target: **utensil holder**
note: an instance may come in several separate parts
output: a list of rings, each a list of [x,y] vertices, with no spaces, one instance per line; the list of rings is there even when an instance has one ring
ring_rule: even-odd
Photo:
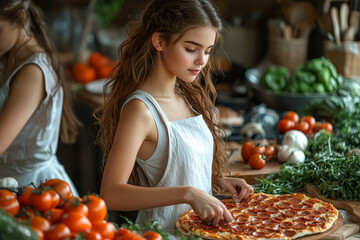
[[[345,77],[360,77],[360,42],[356,42],[344,43],[340,46],[336,46],[333,42],[327,41],[326,40],[324,48],[324,53],[325,57],[329,59],[337,69],[338,73],[342,74]]]
[[[308,38],[295,38],[290,40],[286,40],[283,38],[269,35],[268,38],[268,57],[270,61],[277,65],[285,66],[291,72],[295,71],[297,67],[305,63],[307,56],[308,42]]]

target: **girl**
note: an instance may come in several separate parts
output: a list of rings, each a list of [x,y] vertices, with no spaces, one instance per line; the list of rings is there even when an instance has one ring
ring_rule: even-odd
[[[77,195],[76,190],[63,167],[58,161],[56,156],[59,134],[64,142],[73,142],[77,134],[77,130],[79,125],[73,113],[68,90],[65,86],[64,71],[61,67],[55,48],[47,37],[46,26],[40,15],[40,9],[33,5],[32,0],[0,0],[0,129],[0,178],[11,176],[17,179],[20,185],[27,185],[33,182],[37,185],[49,178],[57,178],[67,181],[70,185],[75,195]]]
[[[237,200],[248,197],[254,190],[242,179],[224,178],[221,173],[225,165],[225,154],[224,143],[221,139],[220,126],[216,125],[217,111],[209,96],[217,97],[210,75],[211,67],[208,63],[221,29],[221,22],[209,0],[154,0],[149,3],[140,22],[119,49],[120,63],[115,72],[116,74],[104,88],[111,88],[111,92],[106,98],[102,114],[99,118],[100,128],[99,137],[104,151],[103,162],[105,166],[100,193],[106,202],[109,209],[125,211],[140,210],[135,222],[140,223],[155,219],[168,231],[174,230],[176,222],[185,211],[193,208],[200,218],[212,224],[232,221],[232,216],[218,199],[212,196],[212,189],[222,188],[232,193]]]

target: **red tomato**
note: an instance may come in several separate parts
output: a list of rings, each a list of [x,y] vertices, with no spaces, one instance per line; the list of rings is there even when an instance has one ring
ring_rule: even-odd
[[[38,227],[33,227],[32,225],[32,229],[36,234],[39,240],[44,240],[44,232],[37,228]]]
[[[107,214],[107,209],[105,201],[101,198],[91,194],[83,197],[83,198],[84,203],[88,206],[89,210],[89,214],[88,217],[90,221],[104,220],[106,218]]]
[[[56,224],[51,226],[49,230],[50,231],[45,232],[45,239],[48,240],[61,240],[65,239],[70,238],[71,234],[71,232],[68,226],[63,223],[58,223]]]
[[[0,189],[0,200],[2,200],[15,199],[16,197],[16,195],[12,192],[8,190],[4,189]]]
[[[309,125],[309,131],[312,131],[313,127],[314,128],[316,121],[314,117],[309,115],[304,117],[303,116],[302,121],[306,121]]]
[[[61,199],[60,198],[59,194],[54,190],[50,189],[49,191],[48,189],[48,192],[51,196],[52,197],[52,201],[51,208],[56,208],[59,204]]]
[[[300,121],[302,122],[298,122],[296,123],[294,128],[297,130],[298,130],[305,134],[309,132],[310,130],[310,128],[308,122],[304,121]]]
[[[329,132],[330,133],[332,133],[333,129],[333,127],[331,123],[327,122],[326,122],[322,124],[320,128],[322,130],[323,129]]]
[[[275,147],[272,143],[271,145],[265,147],[264,155],[266,156],[267,160],[267,161],[271,161],[275,155],[276,151]]]
[[[284,133],[293,129],[294,129],[295,125],[295,122],[291,120],[287,119],[282,119],[278,122],[277,127],[280,133]]]
[[[319,131],[320,131],[322,123],[320,122],[315,122],[313,129],[312,129],[314,133],[315,131],[315,133]]]
[[[251,156],[255,154],[264,154],[265,150],[265,146],[261,145],[254,145],[256,146],[252,149]]]
[[[31,219],[31,223],[30,221],[32,227],[35,227],[44,232],[48,231],[49,230],[51,225],[50,221],[43,217],[39,216],[35,216]]]
[[[100,220],[92,222],[92,229],[99,232],[102,236],[103,238],[108,239],[113,239],[115,235],[115,228],[113,224],[104,220]]]
[[[1,199],[0,200],[0,209],[1,207],[3,211],[13,216],[16,216],[18,213],[20,209],[20,205],[18,200],[14,197],[15,198]],[[11,191],[10,193],[12,194]]]
[[[62,223],[66,224],[73,233],[77,233],[87,231],[91,229],[92,228],[92,224],[91,223],[85,215],[80,212],[76,211],[72,211],[65,214],[64,215],[62,221]]]
[[[145,239],[150,240],[161,240],[163,239],[161,235],[162,234],[158,234],[160,233],[149,231],[151,232],[144,232],[143,237],[144,235]]]
[[[132,231],[128,229],[122,228],[120,228],[115,236],[114,240],[146,240],[146,239]]]
[[[35,191],[30,195],[31,205],[35,207],[37,210],[42,211],[46,211],[50,209],[51,209],[52,203],[52,198],[51,194],[46,191],[40,190],[36,191]]]
[[[264,167],[265,167],[266,163],[266,162],[262,155],[260,154],[256,154],[252,155],[249,161],[250,166],[254,169],[260,169]]]
[[[87,217],[88,217],[89,211],[88,206],[82,202],[82,199],[74,196],[72,196],[63,204],[62,208],[65,212],[78,211],[82,213]]]
[[[49,179],[44,183],[40,186],[49,187],[55,190],[60,196],[60,198],[65,199],[66,199],[72,196],[72,192],[69,184],[66,182],[60,179]]]
[[[21,206],[30,205],[31,203],[30,196],[32,192],[34,189],[34,188],[30,186],[26,186],[20,189],[20,195],[18,195],[18,201],[19,201]]]
[[[93,229],[92,228],[89,232],[85,232],[85,236],[86,240],[102,240],[103,238],[101,234],[100,233]]]
[[[292,111],[290,111],[286,113],[282,118],[283,119],[287,119],[292,121],[296,123],[300,120],[299,116],[296,112]]]
[[[251,156],[252,152],[252,151],[255,146],[254,142],[250,141],[245,142],[242,146],[241,151],[241,153],[242,157],[245,162],[248,162]]]
[[[53,224],[58,223],[61,221],[63,214],[64,216],[65,211],[63,209],[59,208],[53,208],[49,210],[44,212],[44,216]]]
[[[17,217],[24,221],[26,221],[30,220],[36,215],[35,211],[31,208],[27,206],[28,207],[22,207],[20,212],[18,213]]]

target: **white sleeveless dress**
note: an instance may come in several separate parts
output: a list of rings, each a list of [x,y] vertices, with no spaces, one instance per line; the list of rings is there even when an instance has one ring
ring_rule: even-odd
[[[14,77],[21,69],[25,64],[33,63],[39,66],[44,74],[45,82],[46,97],[30,118],[21,131],[5,152],[0,157],[0,178],[9,177],[13,177],[18,180],[20,186],[32,184],[38,185],[47,179],[54,178],[59,178],[69,183],[74,195],[78,196],[78,193],[71,180],[63,167],[58,160],[56,154],[58,143],[63,102],[63,89],[56,87],[56,77],[51,65],[45,53],[36,53],[30,57],[13,72],[0,88],[0,111],[2,110],[8,98],[10,89],[9,86]]]
[[[141,186],[158,187],[193,186],[206,192],[212,195],[211,179],[212,173],[213,151],[213,137],[204,120],[202,115],[175,121],[169,121],[157,102],[150,94],[144,91],[136,90],[129,98],[127,102],[135,98],[139,99],[144,102],[151,111],[156,123],[158,134],[158,141],[156,149],[153,155],[145,161],[137,158],[136,160],[139,165],[140,169],[137,169],[140,176]],[[140,210],[137,217],[136,222],[140,224],[154,220],[158,221],[167,232],[173,233],[176,228],[175,224],[184,212],[191,209],[191,206],[187,204],[174,205],[144,210]]]

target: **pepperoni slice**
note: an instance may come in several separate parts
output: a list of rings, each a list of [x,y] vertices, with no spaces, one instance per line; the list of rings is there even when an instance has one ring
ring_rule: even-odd
[[[316,226],[321,228],[325,228],[326,224],[325,222],[319,222],[315,224],[317,225]]]
[[[302,202],[304,203],[304,204],[312,206],[317,202],[313,200],[306,200]]]
[[[267,207],[268,206],[262,205],[257,205],[259,206],[255,206],[255,209],[259,211],[266,211]]]
[[[280,215],[276,215],[275,218],[276,219],[282,221],[280,220],[284,220],[288,217],[284,214],[278,214]]]
[[[245,224],[248,220],[248,218],[240,217],[241,218],[237,218],[236,221],[237,223],[241,224]]]
[[[237,206],[237,208],[242,209],[248,208],[249,206],[249,204],[247,203],[239,203]]]
[[[296,231],[290,230],[284,230],[283,229],[282,234],[287,237],[291,237],[295,235],[296,233]]]
[[[305,229],[306,228],[306,224],[301,222],[295,222],[293,225],[294,228],[298,230]]]
[[[266,212],[259,212],[257,215],[258,218],[265,219],[269,219],[271,216],[271,214]]]
[[[267,199],[269,200],[265,200],[261,203],[267,206],[272,206],[276,203],[280,201],[276,199]]]
[[[276,213],[280,211],[277,207],[270,206],[266,208],[266,212],[272,213]]]
[[[302,204],[302,209],[305,210],[309,210],[313,208],[313,206],[312,205],[304,204],[303,206]]]
[[[325,207],[318,207],[314,210],[321,211],[319,212],[324,213],[328,212],[328,209]]]
[[[261,201],[251,201],[249,204],[249,206],[257,206],[261,204]]]
[[[299,204],[292,204],[291,207],[292,209],[297,210],[301,210],[303,207],[303,205]]]
[[[311,215],[313,215],[318,216],[322,214],[320,211],[314,210],[312,212],[311,210]]]
[[[262,222],[262,225],[270,228],[274,228],[274,227],[279,225],[280,222],[278,222],[274,220],[266,220]]]
[[[292,198],[287,201],[290,202],[292,204],[298,204],[303,201],[297,198]]]
[[[300,216],[307,216],[311,214],[311,212],[309,211],[299,211],[298,214]]]
[[[242,199],[240,203],[248,203],[252,200],[251,197],[249,197],[245,199]]]
[[[233,203],[231,203],[227,202],[229,203],[224,203],[224,205],[228,208],[226,209],[231,209],[237,207],[237,205]]]
[[[281,195],[283,196],[279,196],[278,199],[283,200],[288,200],[292,198],[293,198],[293,196],[287,195]]]
[[[286,229],[291,228],[293,225],[293,223],[288,221],[285,221],[280,223],[280,227]]]
[[[275,206],[281,209],[286,209],[290,207],[292,205],[290,203],[286,202],[280,202]]]
[[[318,217],[313,220],[316,222],[320,222],[318,223],[324,222],[327,220],[323,217]]]
[[[262,220],[258,218],[253,218],[251,221],[251,225],[256,225],[262,222]]]
[[[267,234],[273,233],[277,231],[271,228],[265,228],[261,230],[263,231],[262,232],[266,233]]]
[[[261,194],[257,195],[254,199],[257,201],[261,201],[267,198],[268,198],[268,196],[263,194]]]
[[[244,226],[243,232],[247,234],[251,234],[256,231],[256,228],[255,227],[247,226],[245,228]]]
[[[253,232],[252,235],[258,238],[261,238],[265,236],[266,234],[263,232]]]
[[[282,213],[285,215],[291,217],[296,215],[298,213],[296,211],[292,210],[286,210]]]
[[[308,220],[304,217],[295,217],[294,220],[296,222],[302,223],[306,223]]]
[[[256,216],[257,215],[257,211],[253,209],[249,209],[251,210],[247,210],[246,213],[247,214],[251,216]]]

